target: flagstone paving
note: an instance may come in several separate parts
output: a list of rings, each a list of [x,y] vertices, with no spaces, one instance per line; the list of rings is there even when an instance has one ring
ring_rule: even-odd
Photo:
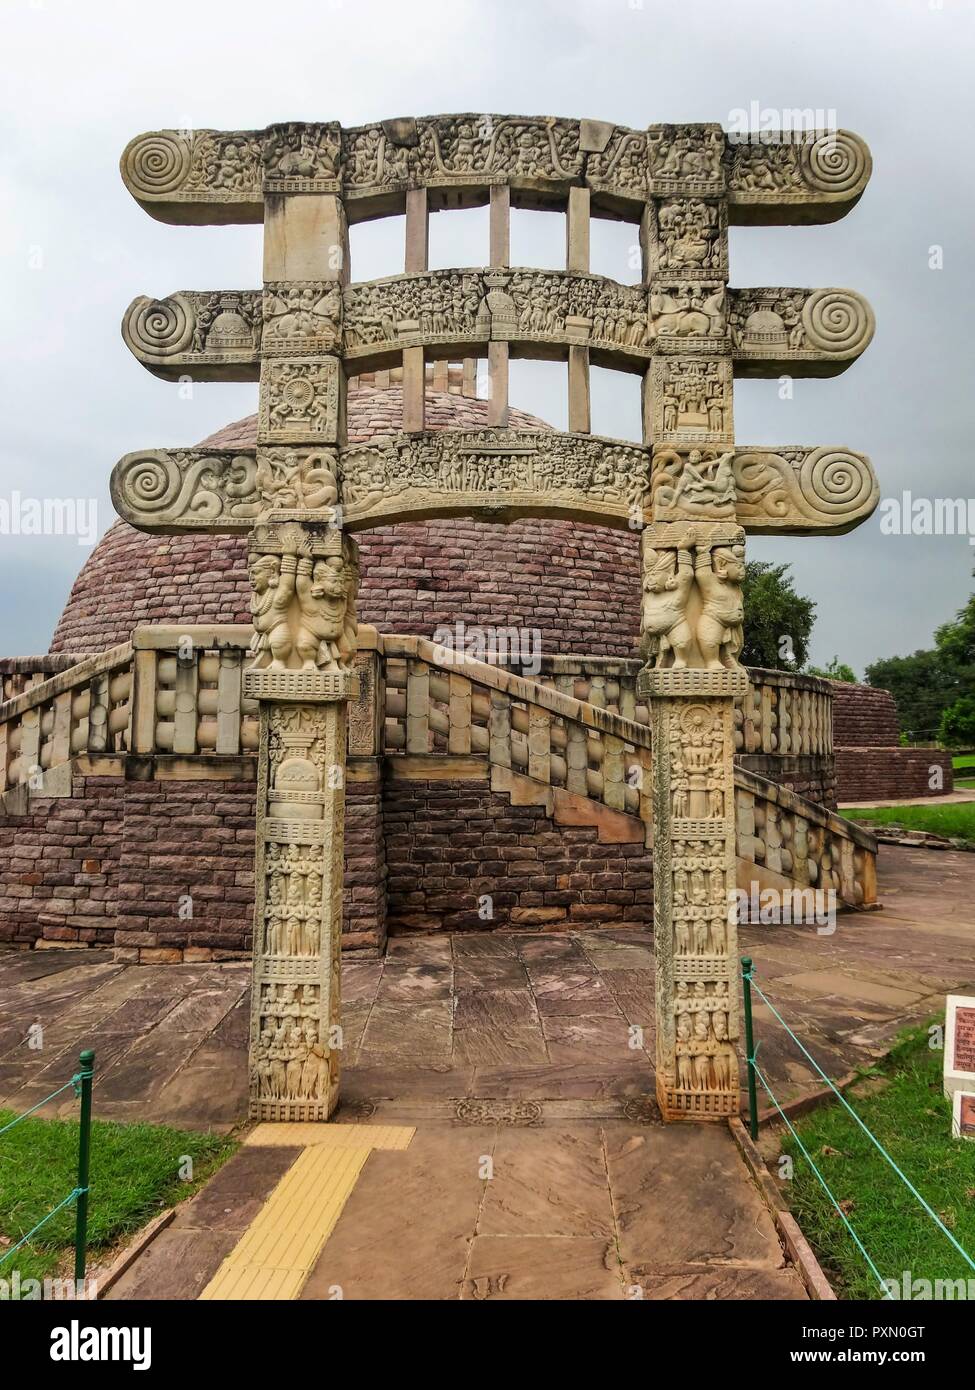
[[[458,1101],[533,1102],[547,1118],[615,1117],[653,1093],[653,953],[649,933],[601,932],[394,937],[384,959],[355,959],[343,963],[343,1102],[348,1112],[398,1120],[418,1104],[429,1119],[453,1119]],[[99,1115],[229,1130],[244,1119],[249,967],[246,963],[150,967],[115,964],[108,950],[0,953],[0,1105],[20,1110],[35,1104],[69,1076],[81,1047],[94,1046]],[[820,934],[815,927],[743,926],[740,946],[754,958],[757,983],[831,1078],[837,1078],[881,1053],[900,1029],[937,1013],[946,991],[969,989],[975,981],[975,855],[886,846],[880,856],[881,911],[839,914],[834,932]],[[754,1014],[763,1070],[782,1100],[794,1100],[824,1083],[759,997]],[[41,1048],[31,1047],[31,1024],[42,1026]],[[69,1093],[57,1103],[67,1113],[74,1103]]]
[[[344,1068],[339,1122],[409,1124],[418,1130],[408,1151],[371,1153],[307,1283],[302,1297],[437,1298],[801,1297],[804,1293],[724,1127],[662,1126],[653,1104],[653,955],[649,934],[608,932],[392,939],[386,958],[343,963]],[[69,1078],[81,1046],[96,1048],[95,1115],[229,1130],[244,1120],[249,965],[145,966],[115,965],[108,950],[0,954],[0,1105],[22,1111]],[[975,977],[975,854],[889,847],[880,858],[881,911],[840,916],[831,934],[808,927],[745,926],[740,946],[754,958],[757,983],[832,1079],[881,1054],[900,1030],[943,1009],[945,991],[971,992]],[[176,1217],[122,1281],[118,1295],[196,1298],[300,1151],[246,1147]],[[781,1101],[801,1098],[824,1083],[760,998],[754,1013],[761,1066]],[[47,1110],[70,1113],[76,1103],[69,1092]],[[32,1023],[42,1026],[42,1048],[30,1046]]]

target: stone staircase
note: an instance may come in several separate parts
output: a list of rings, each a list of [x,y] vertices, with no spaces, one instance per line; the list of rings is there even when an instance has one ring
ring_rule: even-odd
[[[557,826],[594,826],[601,843],[653,843],[650,807],[650,731],[647,724],[539,681],[454,654],[417,636],[381,635],[363,628],[359,662],[361,695],[350,711],[350,758],[378,759],[412,771],[475,776],[516,805],[539,805]],[[258,742],[258,708],[241,693],[249,629],[242,627],[148,627],[134,631],[131,641],[25,686],[0,706],[0,815],[24,815],[33,796],[70,796],[74,774],[137,777],[214,777],[253,758]],[[832,889],[849,908],[876,904],[876,840],[858,825],[743,767],[736,767],[739,884],[743,887]],[[189,637],[192,655],[182,658]]]
[[[449,652],[422,638],[398,636],[381,639],[386,665],[386,750],[431,756],[480,754],[488,759],[491,789],[506,792],[513,804],[543,806],[556,825],[595,825],[603,842],[653,844],[650,808],[650,731],[647,725],[565,694],[551,686],[469,658],[458,664]],[[876,839],[856,824],[743,767],[735,767],[739,884],[744,889],[833,889],[847,907],[872,907],[876,902]]]

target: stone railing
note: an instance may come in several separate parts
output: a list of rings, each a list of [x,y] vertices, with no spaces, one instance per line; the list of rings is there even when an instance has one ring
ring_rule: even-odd
[[[759,668],[749,668],[749,692],[736,706],[736,751],[743,754],[788,757],[831,757],[833,752],[832,729],[832,684],[827,680],[812,676]]]
[[[131,710],[133,644],[125,643],[97,656],[88,658],[28,688],[0,706],[0,791],[42,779],[43,774],[82,753],[97,755],[126,750]]]
[[[736,795],[736,825],[739,866],[739,887],[746,889],[753,883],[760,888],[809,888],[835,891],[838,901],[856,908],[876,904],[876,840],[868,831],[739,766],[735,773]]]
[[[649,782],[650,735],[646,706],[636,701],[634,679],[640,663],[606,658],[549,658],[536,680],[474,660],[451,665],[448,652],[421,637],[380,635],[364,625],[356,661],[360,692],[349,708],[349,752],[353,757],[411,759],[419,774],[425,764],[453,757],[459,776],[466,758],[490,765],[493,786],[502,790],[516,774],[564,798],[583,798],[649,823],[649,808],[640,801]],[[0,706],[0,792],[33,785],[42,794],[49,792],[47,773],[81,755],[205,759],[255,754],[259,742],[258,709],[241,691],[251,629],[242,625],[137,628],[131,642],[77,663],[28,688]],[[743,880],[836,889],[843,902],[859,906],[875,902],[875,842],[867,832],[740,764],[736,769],[739,857]],[[785,758],[829,756],[828,682],[761,670],[742,706],[739,729],[746,750],[765,749],[772,763],[783,745]]]
[[[747,695],[735,703],[735,752],[744,755],[827,757],[832,756],[832,682],[816,677],[761,668],[749,668],[750,685]],[[577,656],[542,657],[540,672],[533,678],[579,700],[605,708],[635,722],[649,724],[649,709],[635,694],[636,675],[642,665],[639,660]]]
[[[39,765],[42,769],[64,759],[63,712],[56,745],[54,698],[72,688],[74,707],[70,752],[91,751],[87,744],[88,684],[109,659],[116,677],[113,689],[109,751],[184,754],[233,754],[256,751],[258,740],[258,705],[242,696],[241,677],[250,638],[248,626],[157,626],[135,629],[131,644],[79,660],[66,656],[10,659],[3,663],[5,703],[0,711],[7,728],[6,783],[10,786],[21,780],[20,745],[19,727],[25,712],[42,706]],[[736,751],[742,756],[831,758],[831,683],[814,677],[753,668],[749,693],[736,707]],[[649,709],[634,693],[639,660],[569,656],[542,658],[540,672],[528,679],[563,696],[648,727]],[[386,680],[387,751],[408,751],[404,693],[408,688],[401,646],[413,638],[383,637],[364,626],[360,643],[360,671],[375,663],[375,680]],[[445,721],[450,695],[443,676],[435,676],[428,752],[453,752]],[[134,681],[134,725],[130,740],[124,715]],[[483,727],[473,723],[472,750],[482,752]],[[517,739],[523,732],[520,713],[513,728]],[[126,664],[133,668],[121,699]],[[561,755],[560,734],[555,734],[556,761]],[[414,691],[423,689],[423,681],[414,676]],[[482,715],[486,695],[476,695]],[[481,663],[464,663],[468,673]],[[98,742],[99,715],[92,738]],[[454,744],[465,741],[455,729]],[[96,711],[102,691],[95,690]]]
[[[494,766],[506,767],[547,785],[603,802],[607,807],[639,816],[650,741],[649,730],[610,711],[492,665],[470,660],[452,666],[444,650],[421,638],[385,636],[382,640],[385,662],[385,752],[425,755],[482,754]]]
[[[78,665],[89,657],[100,655],[100,653],[79,652],[0,658],[0,703],[11,700],[48,680],[53,676]]]
[[[130,752],[141,754],[201,755],[255,753],[259,743],[259,714],[257,701],[244,698],[242,682],[251,630],[248,626],[141,627],[133,633],[134,693]]]

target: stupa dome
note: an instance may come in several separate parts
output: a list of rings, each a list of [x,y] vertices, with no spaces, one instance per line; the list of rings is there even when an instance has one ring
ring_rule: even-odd
[[[572,653],[632,657],[639,628],[639,544],[637,534],[568,520],[524,519],[507,525],[452,518],[358,532],[361,567],[358,618],[382,631],[432,635],[436,628],[462,621],[469,625],[538,629],[543,654]],[[117,520],[93,549],[74,584],[53,636],[51,653],[93,653],[128,640],[134,627],[145,624],[250,623],[245,539],[240,536],[151,536]],[[349,382],[347,417],[350,443],[395,433],[400,427],[403,396],[394,372],[358,377]],[[466,393],[461,369],[436,370],[427,389],[426,420],[430,429],[479,429],[487,424],[486,402]],[[231,449],[256,443],[256,415],[225,426],[201,444]],[[544,430],[550,428],[539,419],[512,408],[511,428]]]

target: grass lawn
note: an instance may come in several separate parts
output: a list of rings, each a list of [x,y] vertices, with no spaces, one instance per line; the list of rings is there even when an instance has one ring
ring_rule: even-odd
[[[891,825],[926,831],[947,837],[962,838],[975,843],[975,801],[944,804],[869,808],[856,808],[845,813],[853,820],[878,825]]]
[[[193,1193],[238,1147],[227,1137],[189,1132],[146,1124],[122,1124],[95,1120],[92,1124],[88,1234],[89,1267],[104,1249],[145,1224],[154,1214]],[[79,1129],[77,1120],[47,1120],[31,1116],[0,1137],[0,1257],[76,1187]],[[13,1268],[19,1268],[21,1279],[39,1279],[72,1270],[75,1209],[73,1202],[42,1227],[32,1241],[0,1264],[0,1278],[9,1278]],[[192,1160],[193,1181],[184,1181],[178,1173],[187,1156]],[[0,1110],[0,1129],[15,1117],[15,1112]]]
[[[951,1139],[951,1107],[942,1094],[943,1051],[929,1049],[927,1029],[915,1029],[900,1040],[887,1059],[870,1074],[883,1078],[880,1088],[860,1097],[848,1093],[849,1103],[963,1247],[975,1259],[975,1142]],[[914,1279],[975,1279],[975,1269],[969,1267],[844,1108],[837,1102],[794,1122],[796,1130],[884,1279],[901,1280],[906,1269]],[[786,1194],[800,1225],[841,1298],[883,1298],[880,1287],[790,1133],[783,1134],[782,1149],[794,1159],[794,1176]]]
[[[954,756],[952,760],[954,772],[954,787],[959,788],[975,788],[975,755],[969,753]]]

